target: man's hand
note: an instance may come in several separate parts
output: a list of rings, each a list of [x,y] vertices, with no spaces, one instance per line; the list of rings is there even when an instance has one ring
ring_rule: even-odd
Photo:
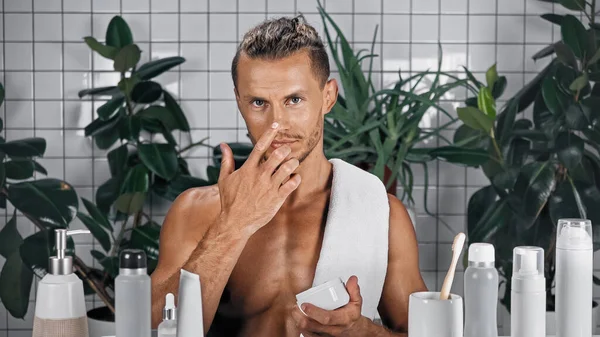
[[[313,305],[306,303],[302,305],[302,312],[296,304],[292,310],[292,316],[297,326],[304,337],[323,336],[342,336],[346,337],[361,336],[373,336],[372,332],[375,325],[367,318],[361,315],[362,301],[358,280],[356,276],[351,276],[346,285],[350,298],[349,303],[343,307],[332,311],[324,310]]]
[[[292,150],[289,146],[282,146],[273,151],[266,162],[261,161],[276,135],[278,126],[275,122],[272,127],[265,132],[257,142],[253,150],[243,166],[234,172],[235,167],[232,150],[225,144],[220,144],[223,156],[218,184],[221,201],[221,215],[227,218],[229,224],[239,224],[241,232],[249,236],[253,234],[268,223],[275,215],[283,204],[286,198],[299,186],[301,179],[299,175],[294,173],[300,163],[295,157],[283,162]]]

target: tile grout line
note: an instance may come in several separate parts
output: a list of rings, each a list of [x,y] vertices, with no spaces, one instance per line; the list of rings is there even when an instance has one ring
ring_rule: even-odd
[[[6,68],[6,42],[5,44],[6,39],[5,8],[5,3],[6,2],[2,1],[2,39],[3,37],[2,46],[3,46],[2,53],[3,56],[2,61],[2,67],[4,87],[6,91],[6,76],[5,72]],[[5,319],[5,328],[6,334],[8,337],[8,310],[5,310],[4,321]],[[3,121],[5,125],[6,119],[6,103],[2,104]],[[5,225],[8,221],[8,212],[6,208],[4,211]],[[7,132],[3,130],[5,138]]]

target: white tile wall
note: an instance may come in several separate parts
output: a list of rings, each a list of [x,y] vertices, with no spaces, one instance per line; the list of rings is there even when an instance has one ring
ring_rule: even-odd
[[[78,90],[95,86],[114,85],[120,77],[112,71],[112,62],[90,52],[82,39],[91,35],[103,42],[108,23],[114,15],[121,13],[132,29],[134,38],[143,50],[142,61],[177,55],[185,57],[187,63],[155,79],[180,99],[192,128],[189,135],[181,137],[183,145],[209,136],[211,145],[223,141],[248,141],[244,122],[237,109],[229,72],[230,63],[240,39],[246,31],[266,18],[301,12],[323,34],[323,25],[314,0],[33,0],[3,0],[0,29],[0,79],[6,87],[5,135],[8,140],[36,135],[47,139],[48,147],[45,157],[39,160],[52,177],[67,179],[81,195],[92,200],[96,188],[110,176],[105,156],[106,151],[95,149],[91,140],[84,137],[83,128],[93,120],[95,111],[103,102],[78,99]],[[533,62],[529,56],[560,36],[560,30],[537,16],[549,12],[563,13],[558,6],[533,0],[323,0],[325,7],[356,48],[368,48],[376,25],[378,29],[375,52],[382,56],[374,65],[373,77],[378,87],[396,81],[398,68],[407,73],[436,68],[437,64],[437,42],[442,43],[444,54],[443,69],[464,77],[460,67],[465,64],[482,80],[486,69],[495,62],[508,79],[507,97],[535,75],[548,61]],[[467,169],[440,162],[429,166],[428,210],[439,215],[439,219],[426,214],[424,203],[424,173],[421,167],[414,167],[417,220],[416,229],[422,275],[429,289],[439,289],[449,262],[451,241],[457,232],[465,230],[465,209],[470,196],[488,182],[481,170]],[[30,336],[33,302],[25,321],[10,318],[0,303],[0,337]],[[186,152],[192,174],[205,178],[211,151],[203,146]],[[79,255],[91,264],[90,250],[100,247],[89,238],[77,238]],[[453,114],[457,103],[464,99],[465,92],[457,90],[448,95],[441,105]],[[169,206],[152,199],[147,203],[157,221],[161,221]],[[432,127],[447,121],[447,117],[432,113],[423,123],[423,127]],[[24,236],[33,233],[35,227],[24,219],[19,219],[19,229]],[[456,274],[453,291],[462,295],[462,271]],[[90,297],[89,308],[100,305]],[[74,227],[83,226],[76,221]]]

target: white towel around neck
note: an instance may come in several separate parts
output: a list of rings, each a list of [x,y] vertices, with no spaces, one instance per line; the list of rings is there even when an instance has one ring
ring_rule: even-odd
[[[329,159],[333,166],[333,174],[330,199],[322,246],[313,283],[313,287],[339,277],[345,282],[353,275],[357,275],[363,301],[362,314],[372,320],[377,314],[377,309],[381,296],[386,274],[388,261],[389,201],[385,187],[381,180],[374,175],[340,159]]]

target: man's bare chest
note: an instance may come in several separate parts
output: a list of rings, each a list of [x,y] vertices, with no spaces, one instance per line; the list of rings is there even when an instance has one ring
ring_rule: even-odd
[[[229,296],[228,306],[235,316],[251,317],[269,310],[279,310],[294,304],[296,294],[311,287],[320,253],[323,238],[323,234],[326,218],[323,209],[314,209],[310,211],[277,216],[266,226],[256,233],[248,242],[233,271],[226,289]]]

